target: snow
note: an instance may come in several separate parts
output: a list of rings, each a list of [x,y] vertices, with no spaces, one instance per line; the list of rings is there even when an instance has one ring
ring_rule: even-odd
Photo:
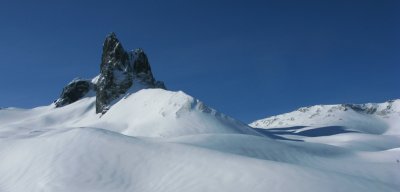
[[[114,191],[118,192],[137,191],[186,191],[190,192],[205,191],[273,191],[398,191],[400,187],[400,164],[395,160],[400,159],[400,149],[398,119],[399,106],[397,101],[392,103],[391,111],[382,116],[374,114],[365,114],[349,110],[342,112],[338,110],[331,113],[336,120],[325,118],[327,109],[321,108],[317,120],[302,118],[301,113],[284,116],[281,127],[254,129],[205,105],[200,101],[180,91],[175,92],[158,89],[145,89],[126,95],[117,102],[103,115],[95,113],[95,97],[87,97],[64,107],[56,108],[52,105],[28,109],[7,108],[0,110],[0,191],[31,192],[54,191],[60,192],[81,191]],[[342,132],[336,134],[311,136],[306,135],[327,126],[342,126]],[[295,123],[285,119],[296,118]],[[299,129],[292,126],[304,126]]]
[[[345,126],[352,130],[366,133],[377,134],[400,134],[400,130],[398,127],[400,112],[400,99],[399,99],[377,104],[379,103],[371,103],[359,105],[319,105],[308,107],[304,107],[292,112],[263,119],[255,121],[249,125],[253,127],[262,128],[274,128],[300,126],[316,126],[320,127],[329,126]]]
[[[97,84],[98,80],[99,82],[100,75],[99,75],[95,76],[95,77],[91,79],[91,81],[93,84]]]

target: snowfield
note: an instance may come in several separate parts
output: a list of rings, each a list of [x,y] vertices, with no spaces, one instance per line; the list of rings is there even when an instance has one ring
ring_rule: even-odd
[[[29,109],[4,108],[0,110],[0,192],[65,192],[112,191],[119,192],[146,191],[175,192],[179,191],[192,192],[216,191],[243,192],[327,191],[356,191],[387,192],[400,190],[400,100],[370,106],[376,111],[358,110],[354,107],[322,106],[257,121],[248,126],[209,107],[200,101],[182,92],[175,92],[158,89],[145,89],[127,95],[115,104],[103,115],[95,113],[95,97],[90,96],[59,109],[52,105]]]

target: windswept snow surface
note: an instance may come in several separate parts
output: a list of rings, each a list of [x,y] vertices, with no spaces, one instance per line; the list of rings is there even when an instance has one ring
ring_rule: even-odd
[[[249,125],[260,130],[268,130],[268,132],[290,139],[298,139],[313,142],[323,143],[333,145],[354,149],[371,151],[382,150],[386,150],[399,147],[400,142],[399,138],[400,134],[400,99],[379,103],[357,104],[327,105],[319,105],[308,107],[304,107],[289,113],[270,117],[265,119],[257,120]]]
[[[323,168],[336,170],[336,171],[390,184],[400,192],[400,99],[380,103],[356,104],[328,105],[319,105],[301,108],[292,112],[255,121],[249,125],[257,130],[281,139],[297,140],[296,147],[299,143],[306,144],[311,144],[319,149],[323,146],[335,147],[341,151],[345,151],[348,154],[341,156],[352,159],[349,161],[341,161],[343,158],[331,158],[323,163],[335,162],[335,165],[331,165],[324,164]],[[331,150],[324,150],[329,154]],[[311,163],[315,166],[319,166],[318,164]]]
[[[103,115],[95,114],[95,97],[87,97],[64,107],[56,108],[52,105],[30,109],[5,108],[0,110],[0,192],[34,192],[109,191],[124,192],[141,191],[184,192],[225,191],[233,192],[252,191],[256,192],[275,191],[280,192],[293,191],[398,191],[400,187],[400,165],[397,161],[400,157],[400,147],[397,123],[398,113],[390,116],[391,125],[385,121],[376,121],[379,128],[351,127],[356,131],[327,136],[318,136],[286,135],[273,129],[254,129],[211,108],[182,92],[174,92],[158,89],[146,89],[127,95],[116,103]],[[339,126],[353,125],[351,120]],[[361,138],[353,143],[351,139],[356,137]]]

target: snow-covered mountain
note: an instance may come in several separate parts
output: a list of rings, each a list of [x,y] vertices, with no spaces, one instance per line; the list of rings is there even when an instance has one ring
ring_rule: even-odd
[[[123,48],[122,44],[117,38],[115,33],[110,33],[106,38],[103,44],[103,50],[100,67],[100,74],[92,79],[75,79],[64,88],[59,98],[54,102],[57,107],[62,107],[72,103],[94,92],[96,95],[96,113],[106,113],[109,108],[114,102],[119,100],[122,96],[128,92],[132,92],[147,88],[166,88],[162,81],[156,81],[152,73],[150,65],[147,56],[142,49],[139,48],[131,51],[127,51]]]
[[[97,100],[95,96],[83,98],[78,101],[63,107],[58,108],[53,104],[32,109],[18,109],[8,108],[0,111],[0,137],[24,137],[25,135],[40,134],[44,132],[61,129],[66,129],[76,127],[89,127],[107,130],[129,136],[158,137],[172,137],[197,134],[218,133],[229,133],[258,135],[257,132],[246,125],[214,110],[208,107],[198,100],[180,91],[174,92],[161,89],[144,89],[134,93],[128,93],[111,107],[107,113],[103,114],[96,114],[95,104]]]
[[[400,131],[395,129],[387,129],[387,127],[399,126],[394,123],[398,123],[400,112],[400,99],[392,100],[382,103],[352,104],[322,105],[317,105],[309,107],[303,107],[291,112],[280,115],[270,117],[252,122],[250,125],[259,128],[273,128],[295,126],[318,126],[341,125],[352,126],[355,130],[365,132],[385,132]],[[368,130],[367,127],[376,127],[372,130]],[[378,123],[377,125],[369,126],[372,123]]]
[[[0,109],[0,192],[39,192],[104,191],[127,192],[138,191],[154,192],[183,191],[188,192],[221,191],[237,192],[248,191],[256,192],[321,191],[398,191],[400,187],[400,171],[399,100],[381,104],[317,106],[255,122],[250,125],[263,128],[253,128],[209,107],[199,100],[180,91],[167,91],[162,83],[154,80],[153,75],[146,69],[150,69],[147,59],[138,59],[143,63],[135,65],[135,60],[124,58],[126,53],[116,42],[113,34],[105,40],[105,45],[113,47],[113,54],[103,54],[102,66],[110,65],[110,71],[88,80],[77,79],[67,85],[55,103],[31,109],[5,108]],[[99,103],[99,91],[108,96]],[[99,83],[102,77],[105,84]]]
[[[260,131],[267,131],[272,134],[285,138],[325,144],[348,148],[354,150],[371,151],[396,149],[400,143],[399,137],[400,135],[400,99],[380,103],[354,104],[322,105],[317,105],[309,107],[303,107],[291,112],[275,116],[270,117],[252,122],[250,125]]]

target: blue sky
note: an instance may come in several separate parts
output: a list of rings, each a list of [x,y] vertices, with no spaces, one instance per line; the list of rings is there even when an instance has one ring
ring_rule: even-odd
[[[11,106],[28,108],[48,104],[58,97],[64,85],[75,77],[91,78],[98,74],[103,40],[109,32],[114,30],[126,49],[143,48],[149,57],[155,77],[164,81],[170,90],[182,90],[227,114],[246,122],[272,115],[290,111],[302,106],[318,104],[380,102],[400,97],[400,2],[395,0],[299,1],[295,0],[263,1],[145,1],[14,1],[3,0],[0,9],[1,38],[0,49],[0,106]]]

